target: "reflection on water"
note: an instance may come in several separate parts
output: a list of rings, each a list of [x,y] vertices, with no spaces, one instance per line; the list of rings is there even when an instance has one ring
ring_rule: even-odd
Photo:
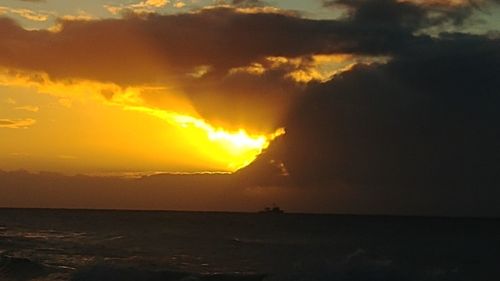
[[[212,213],[100,211],[40,210],[25,210],[3,209],[0,213],[0,280],[230,280],[451,280],[492,280],[491,276],[500,275],[497,264],[500,259],[500,224],[499,220],[378,217],[311,215],[280,215]]]

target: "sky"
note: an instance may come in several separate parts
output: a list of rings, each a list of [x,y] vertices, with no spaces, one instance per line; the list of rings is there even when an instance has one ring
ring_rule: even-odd
[[[500,216],[500,110],[499,82],[500,68],[500,0],[320,0],[294,1],[226,0],[142,0],[119,1],[5,0],[0,5],[0,176],[1,206],[252,211],[274,202],[291,211],[304,212],[473,216]]]

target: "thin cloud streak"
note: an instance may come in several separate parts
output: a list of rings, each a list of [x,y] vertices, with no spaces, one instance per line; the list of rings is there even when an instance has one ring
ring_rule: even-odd
[[[32,126],[36,123],[36,119],[26,118],[24,119],[0,119],[0,128],[17,129],[24,129],[28,128]]]

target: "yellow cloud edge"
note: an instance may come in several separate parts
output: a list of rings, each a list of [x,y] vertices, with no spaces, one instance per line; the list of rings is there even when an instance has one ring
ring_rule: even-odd
[[[124,87],[111,83],[104,83],[86,80],[54,81],[45,73],[37,73],[6,69],[0,69],[0,86],[32,88],[41,93],[59,97],[60,106],[71,107],[73,102],[84,102],[92,101],[119,108],[125,111],[133,111],[143,113],[160,119],[184,131],[187,135],[191,136],[193,144],[199,149],[200,153],[218,162],[227,163],[224,172],[233,172],[246,166],[253,162],[262,151],[267,148],[274,139],[286,133],[284,128],[278,128],[274,132],[252,134],[243,128],[235,130],[228,130],[222,127],[215,126],[195,113],[194,109],[190,112],[179,112],[174,109],[168,110],[149,105],[141,98],[141,91],[154,89],[162,91],[161,87],[144,86],[132,87]],[[102,93],[107,91],[113,93],[111,97],[105,97]]]

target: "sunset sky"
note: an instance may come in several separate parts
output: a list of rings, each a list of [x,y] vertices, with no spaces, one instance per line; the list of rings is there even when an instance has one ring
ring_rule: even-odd
[[[54,0],[3,0],[0,4],[0,189],[5,188],[1,206],[248,210],[275,201],[295,211],[471,215],[500,215],[500,10],[500,1],[494,0],[225,0],[100,0],[78,1]],[[112,189],[126,182],[126,188],[143,190],[136,194],[130,191],[124,200],[102,200],[121,191],[109,190],[103,198],[95,181],[89,196],[81,200],[61,182],[70,182],[83,190],[92,184],[88,180],[111,180]],[[38,200],[24,198],[22,187],[49,197]],[[208,204],[194,194],[214,199]],[[218,197],[229,193],[230,203]],[[167,192],[170,201],[161,201]]]

